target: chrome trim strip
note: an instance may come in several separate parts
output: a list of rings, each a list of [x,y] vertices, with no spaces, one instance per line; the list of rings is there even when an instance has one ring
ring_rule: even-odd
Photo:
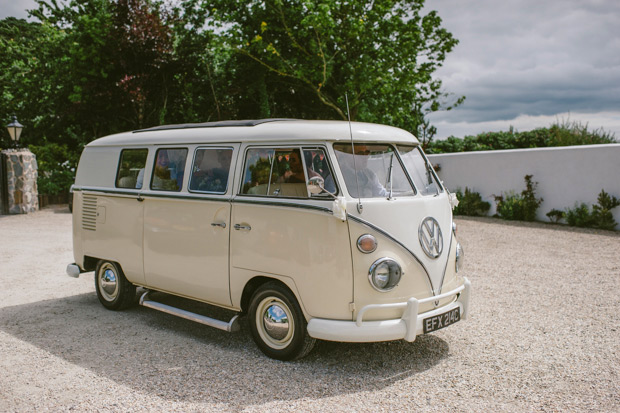
[[[408,248],[401,242],[393,236],[384,230],[360,218],[353,215],[347,213],[347,217],[354,221],[366,226],[378,232],[387,237],[400,246],[412,256],[420,265],[424,270],[428,280],[432,294],[435,295],[435,290],[431,279],[428,270],[421,260]]]
[[[95,187],[74,187],[74,191],[81,191],[94,192],[112,195],[122,195],[139,198],[165,198],[204,201],[214,201],[252,204],[270,206],[275,206],[314,210],[332,214],[334,213],[330,208],[307,204],[302,204],[287,202],[284,198],[283,201],[251,199],[237,197],[233,199],[229,199],[225,194],[219,197],[207,196],[199,194],[179,194],[155,193],[150,191],[144,192],[136,190],[123,190]]]
[[[230,202],[230,199],[224,195],[223,197],[204,196],[197,194],[175,195],[162,194],[158,193],[147,192],[143,192],[139,195],[145,199],[151,198],[180,199],[184,200],[205,201],[209,201]]]
[[[124,195],[139,198],[167,198],[191,200],[220,201],[230,202],[230,199],[225,194],[217,197],[211,196],[207,196],[200,194],[171,194],[147,191],[135,190],[129,190],[93,187],[75,187],[73,191],[94,192],[111,195]]]
[[[251,204],[269,206],[276,206],[296,208],[303,209],[315,210],[331,214],[334,212],[329,208],[308,204],[300,204],[288,202],[276,201],[267,201],[236,197],[232,201],[232,203]]]
[[[224,195],[218,197],[206,196],[199,194],[172,194],[152,192],[150,191],[145,192],[137,190],[124,190],[96,187],[74,187],[73,191],[79,191],[94,192],[112,195],[122,195],[139,197],[144,198],[169,198],[191,200],[224,201],[234,203],[241,203],[271,206],[276,206],[315,210],[331,214],[334,214],[330,208],[307,204],[302,204],[287,202],[288,198],[280,201],[270,200],[265,200],[242,198],[238,197],[231,199]]]

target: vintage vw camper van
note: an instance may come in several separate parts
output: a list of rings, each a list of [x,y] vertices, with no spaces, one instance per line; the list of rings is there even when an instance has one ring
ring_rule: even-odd
[[[299,359],[310,351],[316,339],[349,342],[369,342],[395,340],[415,341],[416,336],[438,330],[467,317],[469,310],[470,282],[461,273],[463,251],[456,238],[451,208],[455,200],[438,179],[413,134],[385,125],[328,121],[269,119],[162,126],[104,137],[87,144],[82,154],[73,188],[73,241],[75,262],[66,269],[72,277],[93,270],[97,295],[104,307],[116,311],[136,303],[228,331],[238,330],[238,317],[246,315],[255,342],[266,355],[283,360]],[[233,310],[231,320],[220,320],[163,303],[158,297],[172,295]]]

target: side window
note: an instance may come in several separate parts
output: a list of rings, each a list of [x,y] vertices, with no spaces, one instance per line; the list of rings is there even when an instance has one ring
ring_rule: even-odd
[[[308,171],[304,169],[304,164],[302,160],[300,148],[287,148],[269,149],[261,148],[248,150],[246,159],[243,184],[241,193],[251,195],[261,195],[273,197],[296,198],[308,198],[308,191],[306,185]]]
[[[159,149],[156,154],[156,158],[151,184],[151,189],[155,190],[174,191],[180,191],[182,186],[185,165],[188,149]]]
[[[148,153],[148,149],[122,149],[116,180],[116,188],[141,189],[143,184],[144,170]]]
[[[227,190],[231,162],[233,150],[232,148],[215,148],[204,149],[200,148],[196,150],[192,169],[192,173],[189,186],[189,191],[225,194]]]
[[[311,178],[315,176],[321,176],[323,179],[323,188],[331,194],[336,195],[337,191],[334,178],[324,149],[320,148],[311,148],[313,149],[304,148],[303,151],[306,168],[307,168],[308,178]],[[312,198],[316,197],[320,198],[329,197],[331,198],[329,194],[324,192],[320,194],[312,194]]]

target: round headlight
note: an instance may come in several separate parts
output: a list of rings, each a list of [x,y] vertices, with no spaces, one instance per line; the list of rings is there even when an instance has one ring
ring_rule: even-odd
[[[456,254],[455,269],[457,274],[463,265],[464,255],[464,251],[460,243],[457,242],[456,249]]]
[[[369,271],[369,279],[370,283],[377,291],[384,292],[392,290],[393,288],[397,286],[401,278],[402,273],[400,265],[394,260],[390,258],[381,258],[373,263]]]
[[[364,234],[358,238],[357,242],[357,246],[360,251],[364,253],[371,253],[375,251],[377,247],[377,242],[376,238],[372,235],[368,234]]]

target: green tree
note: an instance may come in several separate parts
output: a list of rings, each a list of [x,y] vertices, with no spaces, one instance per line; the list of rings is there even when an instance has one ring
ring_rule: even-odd
[[[39,8],[32,13],[44,23],[55,27],[65,33],[62,43],[63,52],[57,61],[52,79],[58,87],[54,94],[57,108],[65,124],[60,127],[73,128],[83,144],[96,137],[122,130],[139,128],[159,124],[168,102],[168,91],[174,75],[174,61],[172,57],[172,37],[167,24],[173,19],[160,4],[145,0],[73,0],[66,4],[50,3],[38,0]]]
[[[421,114],[439,109],[445,99],[440,80],[431,77],[458,41],[441,26],[441,20],[435,11],[422,16],[423,0],[411,1],[386,0],[360,1],[324,0],[320,2],[299,0],[236,1],[222,0],[204,0],[199,3],[204,10],[210,10],[213,24],[218,26],[223,40],[239,57],[239,64],[248,66],[248,60],[255,64],[252,76],[237,81],[250,87],[257,102],[257,111],[263,112],[269,107],[272,114],[286,113],[288,104],[299,113],[308,113],[307,106],[315,104],[319,108],[310,112],[317,117],[346,119],[345,93],[349,95],[351,119],[391,124],[417,132]],[[277,79],[276,92],[264,92],[264,84],[274,85],[273,78]],[[280,107],[269,101],[269,94],[281,96]]]
[[[55,101],[51,96],[55,92],[57,85],[50,81],[55,70],[54,65],[57,61],[63,34],[52,26],[10,17],[0,21],[0,119],[5,125],[14,113],[25,127],[21,142],[24,146],[35,140],[39,131],[49,126],[49,114],[54,112]],[[3,137],[8,138],[4,133]]]

